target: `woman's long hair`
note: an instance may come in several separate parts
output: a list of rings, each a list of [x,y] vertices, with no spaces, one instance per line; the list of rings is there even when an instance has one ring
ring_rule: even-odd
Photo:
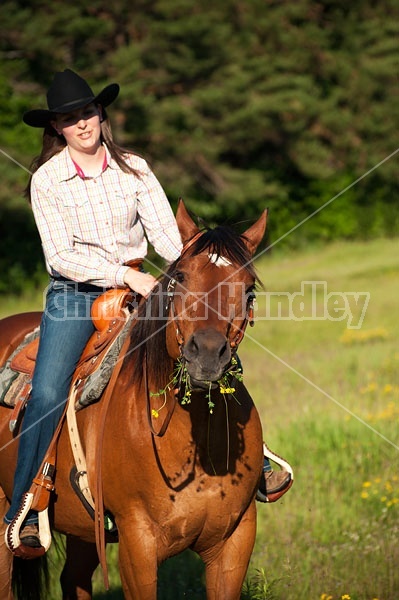
[[[23,194],[31,201],[31,179],[35,171],[55,155],[62,151],[67,146],[64,136],[57,133],[52,125],[49,123],[44,127],[42,148],[41,153],[33,159],[30,168],[31,175]],[[104,108],[102,108],[102,112],[103,118],[101,124],[101,140],[107,147],[112,157],[116,162],[123,172],[133,174],[137,177],[141,177],[141,173],[129,165],[126,161],[128,154],[137,154],[132,151],[124,148],[114,142],[110,123]]]

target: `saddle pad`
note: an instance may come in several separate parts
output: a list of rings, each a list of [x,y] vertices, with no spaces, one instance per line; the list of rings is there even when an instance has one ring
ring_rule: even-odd
[[[0,375],[0,384],[1,388],[0,395],[0,405],[12,407],[14,406],[14,401],[13,401],[15,389],[14,385],[19,379],[21,374],[14,372],[8,369],[6,373],[3,369]]]
[[[23,340],[12,353],[4,364],[0,369],[0,404],[10,407],[14,407],[15,401],[18,396],[12,397],[14,392],[19,393],[19,385],[21,385],[21,389],[23,389],[25,384],[27,384],[31,377],[29,371],[23,373],[24,376],[22,384],[22,377],[20,378],[20,372],[12,368],[11,365],[15,357],[31,343],[34,342],[38,343],[39,326],[27,334]]]
[[[0,404],[10,408],[14,408],[18,399],[22,396],[21,395],[25,396],[30,389],[31,385],[31,378],[29,374],[23,373],[14,373],[12,380],[8,388],[3,393],[0,398]]]

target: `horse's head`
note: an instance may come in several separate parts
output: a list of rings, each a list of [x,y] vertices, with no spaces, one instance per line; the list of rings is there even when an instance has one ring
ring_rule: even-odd
[[[232,356],[243,336],[247,322],[252,319],[252,303],[256,277],[252,264],[252,258],[265,232],[267,212],[263,213],[257,222],[241,236],[228,227],[220,227],[210,230],[200,230],[192,220],[182,202],[180,202],[176,218],[184,246],[181,257],[175,264],[170,276],[168,288],[168,299],[169,321],[166,331],[166,342],[169,355],[176,359],[182,356],[192,383],[198,386],[205,386],[220,379],[230,364]]]

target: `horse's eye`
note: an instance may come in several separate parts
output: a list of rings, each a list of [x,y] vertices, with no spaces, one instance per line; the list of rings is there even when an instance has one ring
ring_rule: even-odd
[[[177,282],[179,283],[183,283],[185,278],[185,276],[183,272],[178,271],[175,275],[174,277]]]

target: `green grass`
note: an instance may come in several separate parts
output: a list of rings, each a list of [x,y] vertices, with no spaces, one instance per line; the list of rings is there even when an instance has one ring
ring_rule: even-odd
[[[300,282],[307,280],[327,281],[327,290],[336,291],[370,292],[370,299],[361,330],[346,329],[346,322],[320,321],[261,321],[250,333],[254,340],[247,338],[241,355],[246,371],[246,382],[261,412],[266,439],[275,450],[285,456],[294,467],[296,480],[291,490],[279,503],[259,508],[257,540],[249,575],[263,569],[269,580],[269,594],[260,597],[287,600],[307,600],[331,597],[335,600],[348,596],[353,600],[396,600],[399,596],[399,577],[396,567],[398,563],[399,493],[398,463],[399,369],[397,302],[399,291],[399,268],[397,260],[397,240],[380,240],[369,243],[336,244],[315,253],[310,252],[290,257],[265,259],[260,266],[261,276],[271,291],[300,291]]]
[[[399,285],[398,240],[376,240],[366,243],[341,243],[282,256],[276,252],[257,261],[258,271],[269,292],[301,292],[301,281],[325,281],[329,292],[369,292],[370,298],[361,329],[348,329],[345,321],[319,320],[259,320],[253,329],[249,328],[239,353],[244,366],[244,379],[256,402],[264,425],[264,436],[269,445],[293,464],[296,479],[290,492],[275,504],[258,505],[258,534],[243,595],[244,600],[397,600],[399,596],[399,469],[399,351],[397,344],[399,333],[398,310]],[[195,600],[205,598],[202,565],[192,553],[185,553],[164,564],[160,571],[159,599],[164,600],[186,598]],[[122,598],[115,560],[116,549],[110,548],[111,592],[104,593],[100,573],[96,573],[96,598]],[[0,309],[2,315],[40,307],[41,297],[39,293],[33,305],[13,299]],[[259,293],[258,314],[264,314],[264,300]],[[315,300],[320,311],[324,299],[320,290]],[[308,289],[303,302],[309,306]]]
[[[31,290],[22,297],[6,296],[0,296],[0,318],[3,318],[13,314],[34,311],[42,311],[45,303],[44,290],[48,280],[44,279],[43,290]]]

